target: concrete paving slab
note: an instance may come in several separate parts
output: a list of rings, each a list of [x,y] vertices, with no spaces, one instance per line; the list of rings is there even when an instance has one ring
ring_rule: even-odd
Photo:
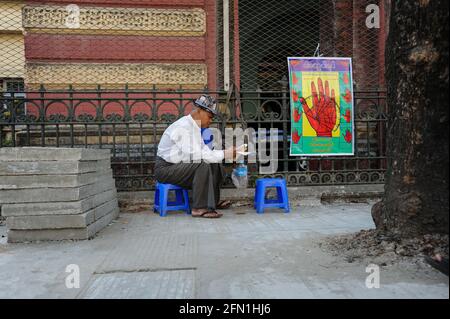
[[[63,187],[77,187],[93,183],[97,180],[107,176],[112,176],[112,170],[108,167],[106,167],[99,171],[86,173],[67,175],[27,175],[5,176],[0,177],[0,191],[3,189],[16,189],[39,188],[45,188],[50,187],[54,188]]]
[[[61,229],[84,228],[91,224],[102,217],[118,208],[118,204],[117,199],[113,199],[84,213],[76,215],[52,215],[30,216],[11,216],[6,219],[6,224],[8,228],[12,230],[55,229]]]
[[[186,235],[167,234],[160,233],[156,234],[146,234],[145,236],[139,235],[135,236],[128,234],[122,235],[117,245],[98,268],[96,273],[122,272],[139,271],[147,271],[187,269],[194,269],[197,265],[197,240],[195,234]]]
[[[191,299],[195,297],[195,291],[194,287],[195,281],[195,270],[179,270],[177,271],[136,272],[126,273],[119,273],[94,275],[86,290],[81,293],[77,298],[84,299],[184,299]]]
[[[31,242],[36,241],[49,241],[72,240],[82,240],[91,238],[97,234],[100,230],[104,228],[116,218],[120,212],[118,208],[84,228],[58,229],[21,230],[8,230],[7,235],[7,239],[9,243]]]
[[[28,216],[51,215],[53,214],[58,215],[75,215],[80,214],[107,202],[116,197],[117,192],[115,188],[97,194],[78,201],[52,202],[44,203],[20,203],[6,204],[2,205],[2,216],[8,217],[11,216]]]
[[[71,160],[63,161],[39,161],[35,160],[29,161],[18,161],[16,162],[0,161],[0,176],[19,175],[54,175],[75,174],[93,172],[104,170],[106,168],[111,168],[111,162],[109,158],[96,161],[69,161]]]
[[[7,190],[0,190],[0,204],[22,203],[51,202],[77,201],[102,192],[115,188],[115,181],[110,175],[96,181],[95,183],[78,187],[54,188],[17,189]]]
[[[75,161],[79,160],[86,161],[101,160],[110,158],[111,151],[108,149],[97,149],[75,148],[44,147],[43,147],[6,147],[0,149],[0,161],[48,161],[71,160]]]
[[[75,298],[79,293],[81,289],[68,289],[65,285],[68,274],[66,270],[68,265],[78,265],[80,272],[80,286],[85,287],[99,263],[103,260],[111,245],[108,241],[79,241],[75,244],[70,241],[58,242],[26,243],[6,244],[6,237],[0,240],[0,299],[7,299],[24,298],[28,299],[43,298]],[[0,234],[6,235],[6,227],[0,227]],[[103,236],[108,229],[99,233]]]

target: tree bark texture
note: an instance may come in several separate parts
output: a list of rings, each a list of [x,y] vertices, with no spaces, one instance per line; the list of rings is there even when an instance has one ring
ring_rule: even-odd
[[[386,47],[386,73],[388,116],[387,150],[388,168],[386,175],[385,195],[382,201],[373,206],[372,213],[377,229],[399,234],[404,237],[433,233],[449,233],[449,105],[448,26],[449,4],[448,0],[403,0],[392,1],[389,26],[389,34]]]

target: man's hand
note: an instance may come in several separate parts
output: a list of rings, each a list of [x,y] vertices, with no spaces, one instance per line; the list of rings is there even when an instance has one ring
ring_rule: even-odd
[[[244,144],[236,148],[236,152],[247,152],[248,147],[247,144]]]
[[[234,161],[234,160],[236,157],[236,147],[234,146],[228,149],[224,150],[224,155],[225,159]]]

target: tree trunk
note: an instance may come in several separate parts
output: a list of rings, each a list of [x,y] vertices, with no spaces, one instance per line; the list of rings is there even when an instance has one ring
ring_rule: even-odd
[[[389,34],[386,47],[386,68],[387,100],[389,119],[388,123],[387,146],[388,168],[386,175],[385,194],[383,200],[373,207],[372,213],[377,229],[407,237],[432,233],[449,233],[449,111],[448,88],[449,83],[448,49],[448,26],[449,4],[448,0],[403,0],[392,2],[389,26]]]

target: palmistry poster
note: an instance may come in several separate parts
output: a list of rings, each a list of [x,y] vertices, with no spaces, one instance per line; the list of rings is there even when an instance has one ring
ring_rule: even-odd
[[[352,69],[351,58],[333,58],[291,57],[288,58],[290,89],[291,113],[291,135],[290,156],[321,156],[354,155],[354,135]]]

